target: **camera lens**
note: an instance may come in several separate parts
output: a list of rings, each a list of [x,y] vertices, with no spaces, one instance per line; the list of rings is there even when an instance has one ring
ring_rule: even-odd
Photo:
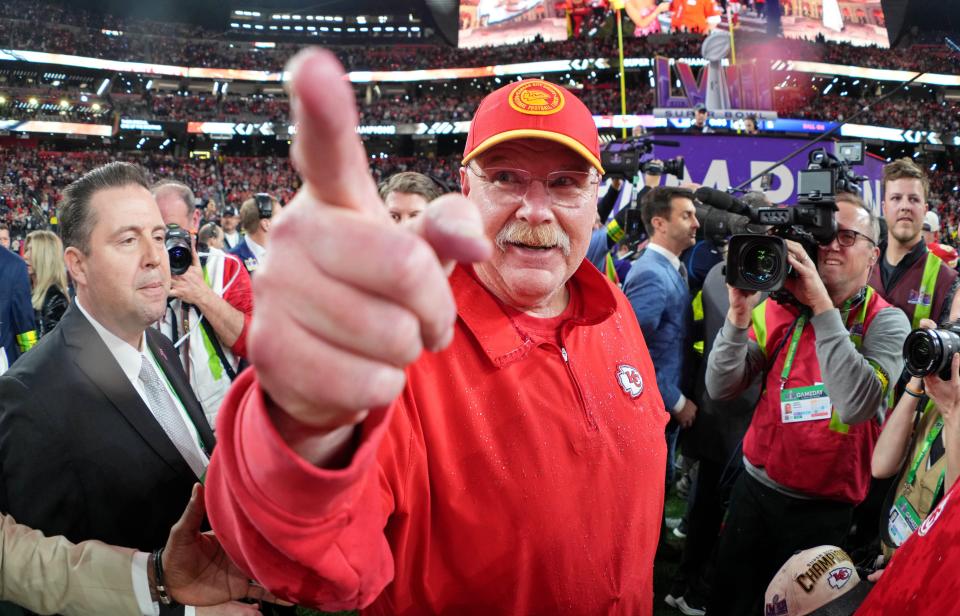
[[[182,246],[175,246],[168,249],[168,253],[170,264],[171,273],[175,275],[181,275],[188,270],[192,262],[192,257],[190,249]]]
[[[905,340],[903,354],[906,370],[911,376],[922,377],[937,373],[941,379],[947,380],[951,378],[950,367],[953,355],[960,351],[960,336],[949,329],[930,330],[918,329],[910,333]]]
[[[176,225],[172,224],[168,226],[165,236],[165,245],[168,255],[172,275],[181,275],[185,273],[192,264],[192,243],[190,233]]]
[[[742,276],[749,282],[756,285],[765,285],[778,277],[782,268],[780,257],[774,247],[765,242],[757,241],[746,246],[742,252],[741,265]]]

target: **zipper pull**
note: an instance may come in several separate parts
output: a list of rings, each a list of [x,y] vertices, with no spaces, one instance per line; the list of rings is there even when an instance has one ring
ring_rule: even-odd
[[[564,362],[568,362],[568,355],[566,349],[562,347],[560,348],[562,357],[564,361]]]

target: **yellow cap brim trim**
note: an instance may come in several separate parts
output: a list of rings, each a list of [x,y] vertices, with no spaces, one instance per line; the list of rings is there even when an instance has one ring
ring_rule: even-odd
[[[600,160],[586,147],[578,141],[566,135],[550,131],[535,129],[519,129],[499,133],[490,137],[479,144],[466,156],[462,160],[463,165],[496,145],[507,141],[526,138],[538,138],[553,141],[566,146],[577,152],[599,171],[602,176],[604,171]]]

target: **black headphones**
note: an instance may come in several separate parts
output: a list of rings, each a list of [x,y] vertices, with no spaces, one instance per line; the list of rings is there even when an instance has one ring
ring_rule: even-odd
[[[269,219],[272,217],[273,209],[273,198],[268,193],[258,193],[253,196],[257,207],[259,219]]]

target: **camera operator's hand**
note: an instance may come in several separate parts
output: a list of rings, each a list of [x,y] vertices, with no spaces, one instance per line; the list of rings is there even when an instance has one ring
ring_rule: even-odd
[[[205,302],[210,296],[215,295],[211,288],[205,282],[202,268],[200,264],[195,241],[192,250],[192,265],[181,275],[171,276],[171,288],[170,295],[182,301],[202,308]]]
[[[254,279],[255,312],[248,336],[248,349],[277,430],[296,452],[314,464],[326,464],[371,409],[387,406],[400,394],[405,383],[404,368],[417,359],[425,348],[437,351],[449,345],[454,333],[456,307],[447,277],[456,261],[473,262],[488,259],[492,250],[475,203],[460,195],[450,194],[434,200],[411,228],[392,224],[369,171],[367,156],[356,130],[357,110],[354,93],[337,58],[328,50],[306,49],[289,62],[291,107],[298,130],[290,153],[304,184],[271,228],[271,249]]]
[[[656,166],[660,168],[662,173],[644,173],[644,182],[647,187],[652,188],[658,187],[660,184],[662,176],[663,162],[658,159],[653,159],[647,164]]]
[[[751,324],[751,312],[759,302],[760,293],[740,289],[727,285],[728,289],[729,307],[727,315],[727,319],[736,327],[740,329],[745,329]]]
[[[796,277],[788,277],[784,285],[803,305],[810,307],[815,316],[834,308],[833,302],[818,272],[816,264],[805,251],[800,243],[790,240],[786,240],[788,255],[788,263],[793,267]]]
[[[936,373],[924,377],[923,382],[927,394],[936,405],[938,411],[942,416],[947,427],[956,430],[958,421],[960,417],[960,375],[960,354],[954,354],[951,363],[951,379],[945,381],[940,379]]]
[[[690,427],[695,420],[698,409],[697,405],[689,398],[686,399],[683,409],[673,414],[674,417],[681,428],[685,429]]]

